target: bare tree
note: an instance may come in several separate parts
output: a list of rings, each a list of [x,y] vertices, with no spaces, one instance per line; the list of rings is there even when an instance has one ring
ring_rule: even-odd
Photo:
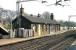
[[[0,8],[0,16],[2,16],[2,14],[3,8]]]
[[[2,18],[3,8],[0,8],[0,22],[2,22]]]
[[[49,12],[45,12],[41,15],[46,19],[50,19],[50,13]]]

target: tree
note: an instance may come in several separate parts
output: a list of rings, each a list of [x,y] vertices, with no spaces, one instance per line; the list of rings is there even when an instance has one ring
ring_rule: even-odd
[[[41,15],[46,19],[50,19],[50,13],[49,12],[45,12]]]
[[[76,27],[76,22],[69,21],[71,22],[65,21],[59,21],[59,22],[62,27],[66,26],[69,27],[67,26],[72,27]]]
[[[2,15],[3,8],[0,8],[0,18]]]
[[[3,8],[0,8],[0,23],[2,20],[2,16]]]

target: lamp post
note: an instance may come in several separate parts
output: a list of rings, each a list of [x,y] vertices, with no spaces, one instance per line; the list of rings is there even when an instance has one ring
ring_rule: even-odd
[[[10,34],[11,32],[10,37],[11,39],[12,37],[11,36],[13,36],[12,29],[12,16],[11,19],[11,29],[10,32],[11,30]]]
[[[70,24],[69,24],[71,16],[69,16],[68,19],[68,31],[70,27]]]

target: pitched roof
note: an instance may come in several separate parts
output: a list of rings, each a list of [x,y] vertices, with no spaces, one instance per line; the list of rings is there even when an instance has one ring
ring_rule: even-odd
[[[8,32],[8,30],[4,28],[4,27],[0,22],[0,28],[1,28],[7,32]]]
[[[0,24],[0,34],[7,35],[9,34],[7,30]]]
[[[46,19],[35,16],[24,15],[26,16],[21,16],[19,17],[23,17],[27,19],[31,22],[34,23],[38,23],[49,24],[58,24],[58,22],[56,20]],[[14,18],[13,22],[15,20]],[[18,18],[18,17],[17,16],[17,18]]]
[[[59,24],[56,20],[46,19],[35,16],[34,17],[32,16],[22,16],[28,19],[30,21],[34,23],[39,23],[50,24]]]

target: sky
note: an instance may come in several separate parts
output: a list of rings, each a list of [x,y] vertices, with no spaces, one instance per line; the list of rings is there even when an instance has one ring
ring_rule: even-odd
[[[76,15],[76,0],[71,0],[67,2],[63,2],[61,3],[67,5],[67,4],[71,6],[64,6],[66,7],[52,5],[51,6],[47,6],[47,5],[55,3],[56,0],[45,0],[49,3],[42,4],[41,1],[42,0],[38,0],[36,1],[31,1],[20,3],[23,5],[24,11],[25,13],[37,15],[38,13],[43,14],[41,13],[48,11],[46,12],[54,13],[56,21],[57,20],[61,20],[68,21],[68,16],[72,15]],[[15,10],[16,12],[16,1],[18,0],[0,0],[0,7],[5,8],[3,9]],[[76,22],[76,16],[72,16],[70,19],[70,21],[72,21]]]

